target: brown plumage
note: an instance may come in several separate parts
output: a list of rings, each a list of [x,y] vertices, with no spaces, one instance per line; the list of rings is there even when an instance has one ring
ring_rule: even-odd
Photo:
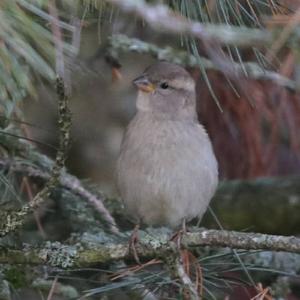
[[[195,86],[194,82],[190,75],[180,66],[164,62],[160,62],[147,68],[143,74],[134,81],[135,85],[139,88],[137,100],[137,113],[126,130],[122,144],[117,166],[117,185],[127,211],[136,223],[141,222],[150,225],[165,225],[174,227],[180,224],[184,219],[189,220],[197,216],[201,218],[205,212],[217,186],[218,180],[217,164],[208,135],[202,125],[198,122],[196,113]]]

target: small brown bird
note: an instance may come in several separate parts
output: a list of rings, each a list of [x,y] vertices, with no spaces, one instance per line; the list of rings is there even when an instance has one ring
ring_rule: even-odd
[[[137,112],[127,128],[122,144],[117,166],[117,183],[119,191],[129,214],[137,224],[142,223],[149,225],[163,225],[175,227],[185,220],[189,221],[196,216],[202,218],[215,191],[218,183],[218,173],[216,159],[208,136],[203,126],[199,124],[196,112],[196,98],[194,81],[187,71],[177,65],[164,62],[160,62],[147,68],[142,75],[132,82],[138,87],[137,105]]]

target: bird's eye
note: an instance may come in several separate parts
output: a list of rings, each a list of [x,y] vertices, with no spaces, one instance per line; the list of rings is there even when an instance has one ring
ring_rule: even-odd
[[[164,82],[160,84],[160,87],[163,89],[167,89],[169,86],[167,82]]]

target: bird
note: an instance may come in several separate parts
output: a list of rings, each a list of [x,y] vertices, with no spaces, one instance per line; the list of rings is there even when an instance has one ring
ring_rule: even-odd
[[[176,64],[165,62],[159,62],[150,66],[138,77],[132,82],[138,89],[136,104],[136,113],[125,130],[117,163],[117,187],[127,213],[135,224],[144,224],[150,226],[164,226],[175,228],[187,221],[197,217],[201,219],[208,207],[209,203],[215,192],[218,184],[218,165],[210,139],[205,129],[198,121],[196,110],[196,101],[195,82],[189,73],[182,67]]]

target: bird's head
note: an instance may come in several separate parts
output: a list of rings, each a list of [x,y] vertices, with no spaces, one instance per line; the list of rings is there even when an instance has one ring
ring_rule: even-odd
[[[175,64],[164,62],[159,62],[147,68],[142,75],[136,78],[133,82],[137,87],[139,91],[137,101],[137,111],[150,112],[157,115],[163,115],[167,117],[183,119],[181,118],[194,118],[196,113],[195,106],[195,83],[193,79],[185,69]]]

